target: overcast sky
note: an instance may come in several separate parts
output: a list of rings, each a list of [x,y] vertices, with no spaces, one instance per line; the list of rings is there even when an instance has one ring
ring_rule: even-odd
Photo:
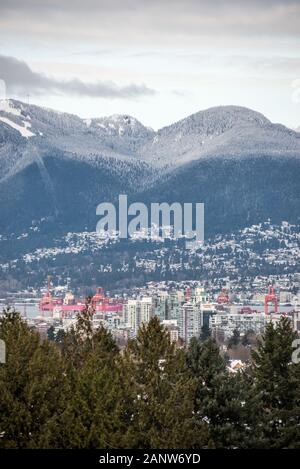
[[[171,123],[194,112],[213,106],[231,104],[247,106],[263,113],[274,122],[280,122],[291,127],[300,126],[300,0],[167,0],[0,0],[0,76],[7,84],[7,97],[13,97],[30,102],[87,117],[93,117],[118,113],[131,114],[155,129]]]

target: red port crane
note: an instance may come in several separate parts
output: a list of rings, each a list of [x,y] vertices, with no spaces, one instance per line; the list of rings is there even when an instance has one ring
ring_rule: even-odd
[[[275,291],[274,287],[270,285],[268,288],[268,292],[265,296],[264,305],[264,311],[267,316],[268,313],[269,305],[271,302],[274,306],[274,311],[276,315],[278,312],[278,298],[275,292]]]

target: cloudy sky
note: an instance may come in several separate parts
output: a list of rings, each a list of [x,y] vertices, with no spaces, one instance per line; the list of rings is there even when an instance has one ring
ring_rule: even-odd
[[[13,97],[33,103],[89,117],[123,113],[131,114],[155,129],[173,122],[192,113],[212,106],[234,104],[250,107],[263,113],[273,121],[297,128],[300,124],[300,0],[79,0],[0,0],[0,78],[6,82],[7,97]]]

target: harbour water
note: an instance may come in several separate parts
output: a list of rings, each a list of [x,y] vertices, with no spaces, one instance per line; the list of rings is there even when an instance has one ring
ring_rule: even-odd
[[[39,299],[32,299],[22,298],[14,300],[9,300],[0,299],[0,310],[8,306],[15,308],[16,311],[20,312],[22,316],[29,318],[35,318],[40,314],[39,309]],[[294,307],[291,305],[280,304],[278,309],[280,314],[286,314],[294,310]],[[248,305],[234,304],[230,306],[230,313],[239,313],[240,309]],[[249,305],[252,311],[264,312],[264,305]],[[270,308],[270,313],[273,310]]]
[[[13,308],[23,316],[29,318],[33,318],[39,315],[39,305],[38,300],[34,301],[32,299],[28,300],[24,299],[24,300],[9,301],[1,299],[0,302],[0,306],[1,310],[7,307],[9,307]]]

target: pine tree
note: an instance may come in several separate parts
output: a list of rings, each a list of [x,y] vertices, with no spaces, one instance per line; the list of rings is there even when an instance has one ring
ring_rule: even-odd
[[[201,329],[201,331],[200,338],[202,342],[204,342],[211,337],[211,330],[208,325],[203,325]]]
[[[65,359],[68,365],[67,369],[69,382],[72,392],[67,408],[60,422],[59,446],[65,448],[123,448],[127,429],[127,410],[125,405],[126,401],[122,379],[123,374],[119,350],[111,334],[103,327],[94,330],[92,319],[94,312],[90,299],[87,300],[85,309],[78,315],[76,324],[65,334],[62,348]]]
[[[253,362],[252,369],[253,376],[256,389],[260,396],[262,403],[262,420],[264,435],[264,445],[267,447],[282,448],[289,447],[300,447],[300,365],[292,363],[291,359],[293,350],[292,343],[296,336],[292,329],[290,318],[282,317],[276,327],[271,321],[267,326],[263,339],[259,344],[257,350],[252,353]]]
[[[16,311],[6,311],[0,321],[0,338],[6,342],[6,363],[0,367],[0,393],[1,397],[0,404],[0,446],[6,448],[24,448],[49,447],[48,438],[57,424],[59,416],[64,413],[68,392],[68,385],[66,377],[64,364],[59,351],[55,345],[47,340],[41,341],[38,331],[31,330]]]
[[[121,448],[127,429],[125,402],[119,351],[110,333],[101,326],[93,335],[93,347],[85,349],[85,356],[79,367],[70,370],[70,378],[72,385],[72,395],[69,408],[62,421],[61,446],[68,448]],[[90,335],[87,339],[92,339]]]
[[[190,343],[186,356],[186,362],[188,370],[197,381],[196,394],[194,404],[195,414],[199,423],[204,422],[206,423],[209,439],[208,447],[213,448],[241,448],[253,445],[253,429],[255,424],[252,412],[256,404],[255,398],[248,393],[248,389],[245,378],[242,374],[232,375],[227,371],[224,360],[220,355],[218,346],[214,339],[209,339],[203,343],[197,338],[193,338]]]
[[[169,334],[155,317],[146,325],[142,325],[138,333],[137,338],[129,343],[124,357],[128,377],[127,394],[131,396],[133,404],[132,413],[132,421],[128,434],[128,446],[134,448],[191,448],[198,445],[203,447],[207,442],[207,436],[201,425],[197,427],[194,420],[193,411],[193,404],[195,389],[195,382],[185,369],[184,354],[182,350],[176,350],[175,345],[171,343]]]
[[[87,297],[84,310],[77,315],[76,325],[69,328],[62,338],[62,348],[63,354],[70,368],[78,368],[83,365],[84,362],[89,353],[94,349],[94,334],[92,318],[95,312],[94,308],[92,304],[91,297]]]
[[[246,347],[251,344],[251,342],[250,337],[254,335],[253,331],[252,330],[248,330],[243,336],[241,342],[242,345]]]
[[[55,341],[58,345],[62,346],[64,342],[65,338],[65,333],[64,329],[59,329],[56,334],[55,337]]]
[[[240,342],[240,333],[238,329],[234,329],[233,334],[230,338],[228,344],[228,348],[232,348],[237,346]]]
[[[52,325],[48,328],[47,332],[47,336],[50,341],[55,341],[55,329],[53,325]]]

